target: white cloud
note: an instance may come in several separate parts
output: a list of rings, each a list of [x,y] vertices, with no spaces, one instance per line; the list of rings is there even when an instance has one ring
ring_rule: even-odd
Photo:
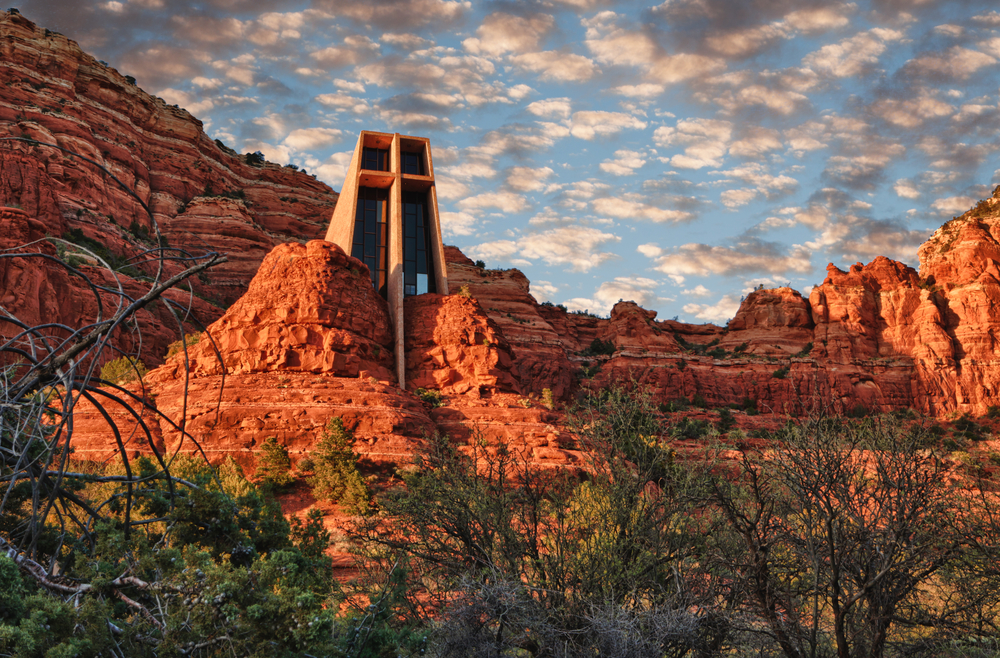
[[[916,187],[913,181],[906,179],[898,179],[893,188],[896,193],[899,197],[910,199],[915,199],[920,198],[921,192]]]
[[[916,76],[944,81],[959,80],[966,80],[979,69],[996,63],[996,59],[988,54],[958,46],[954,46],[943,52],[926,54],[908,61],[903,68],[904,72]]]
[[[541,260],[550,265],[565,265],[578,272],[585,272],[615,257],[613,253],[600,250],[607,245],[621,241],[619,237],[590,227],[577,227],[567,226],[528,234],[515,240],[502,240],[480,244],[469,250],[470,256],[482,258],[486,260],[507,260],[515,256],[530,261]]]
[[[572,53],[556,51],[540,51],[542,52],[526,53],[512,57],[511,61],[521,69],[538,74],[541,80],[551,80],[571,82],[585,82],[600,72],[591,60],[583,56]]]
[[[729,209],[734,210],[749,203],[758,196],[758,190],[750,188],[745,188],[741,189],[724,191],[720,196],[721,202]]]
[[[482,222],[477,217],[465,212],[441,212],[441,228],[443,236],[464,236],[473,235]]]
[[[617,277],[613,280],[604,282],[600,285],[591,298],[575,298],[567,300],[565,304],[570,311],[588,310],[600,314],[608,314],[618,301],[632,301],[643,307],[657,306],[663,299],[655,293],[660,285],[659,281],[643,277]]]
[[[620,95],[633,98],[648,99],[654,98],[663,94],[666,90],[666,86],[661,84],[645,83],[635,85],[624,85],[611,88],[609,91]]]
[[[644,129],[647,124],[629,114],[618,112],[596,111],[579,111],[572,115],[570,134],[580,139],[591,140],[598,136],[604,136],[613,135],[626,129]]]
[[[507,212],[520,212],[527,207],[526,199],[522,196],[508,191],[497,191],[495,192],[487,192],[460,200],[458,204],[463,211],[491,209],[492,208]]]
[[[653,138],[655,144],[665,148],[676,146],[684,146],[684,153],[675,155],[668,160],[674,168],[695,169],[721,166],[724,156],[727,151],[732,131],[732,123],[723,120],[695,118],[678,121],[675,127],[661,126],[654,131]]]
[[[527,111],[537,116],[548,118],[557,118],[568,119],[571,113],[571,103],[569,98],[553,98],[532,102],[526,108]]]
[[[365,114],[370,112],[371,109],[366,100],[351,96],[347,94],[323,94],[316,97],[316,101],[327,107],[337,110],[347,110],[357,114]]]
[[[283,141],[284,145],[294,150],[301,151],[305,151],[329,147],[341,141],[343,135],[342,131],[338,129],[322,128],[310,128],[306,129],[297,129],[292,131]]]
[[[881,55],[885,52],[888,42],[901,40],[904,36],[903,32],[882,28],[876,28],[833,44],[829,44],[806,56],[802,63],[816,72],[839,78],[857,76],[867,71],[877,64]]]
[[[744,274],[750,272],[764,272],[770,274],[782,274],[790,271],[802,273],[811,272],[811,252],[803,246],[793,246],[785,254],[775,245],[767,243],[743,243],[733,247],[713,246],[691,242],[654,258],[656,270],[667,275],[684,277],[691,276],[725,275]]]
[[[602,197],[591,202],[596,213],[622,219],[642,219],[659,223],[687,221],[693,217],[690,212],[658,208],[643,202],[619,197]]]
[[[615,151],[615,158],[603,161],[600,165],[601,170],[613,175],[622,176],[631,175],[639,168],[646,164],[647,160],[644,157],[642,153],[625,149]]]
[[[943,216],[956,215],[960,215],[964,213],[977,203],[977,199],[970,196],[953,196],[955,197],[940,198],[935,200],[931,205],[933,209]]]
[[[551,168],[547,167],[534,168],[520,166],[522,167],[512,167],[508,172],[506,182],[509,187],[517,191],[523,192],[527,192],[543,190],[547,188],[546,180],[552,176],[554,172]]]
[[[527,52],[536,51],[542,38],[553,28],[554,20],[552,16],[544,14],[536,14],[529,16],[520,16],[499,12],[495,12],[486,17],[476,32],[477,37],[466,39],[462,45],[471,53],[496,57],[509,52]]]
[[[709,322],[724,323],[734,317],[740,306],[740,301],[731,295],[724,295],[715,305],[693,304],[695,303],[683,305],[683,311],[688,314],[692,315],[697,319]]]

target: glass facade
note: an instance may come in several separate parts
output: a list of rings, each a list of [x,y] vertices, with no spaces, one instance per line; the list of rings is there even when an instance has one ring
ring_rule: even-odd
[[[364,262],[369,268],[373,285],[383,297],[387,299],[388,237],[387,190],[373,188],[359,187],[352,251],[352,256]]]
[[[404,296],[420,294],[436,291],[432,258],[433,251],[427,211],[427,192],[403,192],[403,200],[403,286]]]
[[[387,149],[378,149],[365,147],[362,151],[362,156],[361,169],[377,171],[389,171],[389,157]]]
[[[401,171],[405,174],[409,174],[424,175],[423,166],[423,158],[421,153],[403,152],[401,155]]]

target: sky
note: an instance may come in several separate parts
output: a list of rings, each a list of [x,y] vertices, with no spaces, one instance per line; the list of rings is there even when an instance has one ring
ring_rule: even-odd
[[[242,152],[262,151],[270,162],[297,164],[338,191],[361,129],[425,136],[431,140],[444,240],[493,268],[518,267],[529,277],[535,298],[605,316],[620,298],[689,322],[727,322],[753,287],[789,285],[805,293],[823,281],[828,262],[843,269],[883,254],[918,268],[917,248],[937,227],[989,195],[1000,180],[1000,15],[994,0],[870,0],[668,0],[658,3],[594,0],[109,0],[21,0],[21,13],[41,26],[61,32],[171,104],[178,104],[203,121],[207,134]]]

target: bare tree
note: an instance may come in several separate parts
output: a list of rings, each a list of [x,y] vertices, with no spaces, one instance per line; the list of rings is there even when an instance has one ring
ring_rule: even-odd
[[[955,621],[955,615],[942,615],[941,594],[951,588],[949,573],[970,555],[976,543],[996,547],[996,528],[982,522],[989,498],[980,494],[977,483],[962,476],[955,464],[930,448],[923,432],[907,430],[888,417],[852,422],[820,417],[783,430],[779,441],[765,449],[743,449],[735,471],[715,476],[711,500],[718,516],[712,565],[729,585],[728,602],[735,609],[747,609],[788,658],[835,656],[839,658],[879,658],[894,644],[906,644],[907,630],[935,628]]]

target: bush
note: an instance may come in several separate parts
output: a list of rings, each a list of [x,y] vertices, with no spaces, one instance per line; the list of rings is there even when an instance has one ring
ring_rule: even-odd
[[[280,489],[291,484],[294,480],[290,473],[291,463],[287,448],[277,443],[276,437],[268,437],[263,444],[254,475],[259,484],[266,488]]]
[[[106,363],[101,369],[101,379],[120,386],[142,378],[148,371],[144,363],[135,357],[123,356]]]
[[[594,338],[589,347],[579,354],[583,356],[612,355],[616,352],[616,347],[612,341],[603,341],[598,338]]]
[[[724,408],[719,410],[719,420],[716,424],[716,429],[721,433],[725,433],[735,426],[736,422],[732,411],[726,408]]]
[[[670,435],[676,439],[684,439],[693,440],[705,437],[710,434],[711,426],[708,421],[688,418],[684,419],[670,427]]]
[[[358,469],[358,459],[352,448],[354,438],[352,433],[345,428],[340,417],[330,419],[312,454],[312,468],[315,475],[308,480],[317,499],[323,499],[341,503],[348,510],[356,514],[371,514],[371,496],[367,486]]]
[[[699,393],[697,393],[692,396],[691,405],[702,409],[707,408],[708,404],[704,396]]]
[[[482,260],[476,260],[475,262],[475,266],[480,269],[485,269],[486,265],[484,261]]]
[[[202,337],[202,333],[190,333],[185,335],[184,339],[173,342],[168,345],[168,350],[165,358],[169,359],[175,355],[184,351],[184,346],[190,347],[197,344]]]
[[[812,350],[814,346],[812,342],[808,342],[799,352],[793,355],[794,358],[803,358],[807,356]]]
[[[791,367],[787,366],[783,366],[772,373],[773,378],[778,379],[785,379],[789,373]]]
[[[415,394],[418,397],[425,403],[429,404],[433,408],[437,408],[443,406],[445,403],[445,398],[440,391],[420,387],[416,389]]]
[[[554,409],[555,405],[554,397],[551,388],[544,388],[542,392],[542,396],[541,401],[543,406],[550,410]]]
[[[468,284],[463,284],[459,290],[458,295],[467,298],[472,298],[472,294]]]

